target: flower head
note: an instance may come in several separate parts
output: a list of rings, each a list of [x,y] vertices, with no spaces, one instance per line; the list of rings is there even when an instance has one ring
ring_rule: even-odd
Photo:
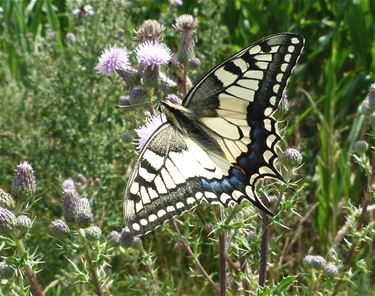
[[[166,122],[166,118],[164,114],[163,113],[158,116],[150,116],[146,121],[145,125],[141,126],[140,128],[136,129],[137,135],[138,133],[137,150],[140,152],[153,134],[162,124]]]
[[[53,236],[57,238],[62,238],[66,236],[69,232],[69,227],[65,221],[61,219],[57,219],[52,222],[50,228],[51,226],[51,231]]]
[[[183,4],[183,0],[169,0],[169,4],[172,6],[181,6]]]
[[[121,245],[122,246],[126,247],[131,245],[134,241],[134,237],[132,233],[130,231],[128,227],[124,227],[121,232],[120,236],[120,240],[119,241]]]
[[[15,195],[19,196],[28,197],[32,196],[35,192],[36,188],[36,182],[33,169],[31,165],[27,162],[23,162],[16,166],[15,174],[13,178],[12,187],[12,191]]]
[[[283,153],[283,159],[285,163],[285,164],[290,166],[295,167],[301,164],[303,159],[302,156],[302,155],[297,149],[291,148],[287,148]]]
[[[125,48],[117,47],[119,46],[114,46],[110,48],[106,48],[102,53],[99,59],[99,61],[97,67],[97,71],[105,75],[111,75],[115,74],[117,70],[124,70],[128,68],[129,66],[128,52]]]
[[[5,262],[3,261],[1,261],[0,264],[0,279],[10,278],[14,273],[14,269]]]
[[[146,93],[142,88],[138,87],[132,87],[129,92],[129,98],[130,104],[138,104],[143,102],[146,101],[147,97],[147,95]]]
[[[166,100],[167,100],[173,103],[181,105],[180,104],[182,103],[182,99],[176,95],[174,94],[169,94],[168,96],[167,94]]]
[[[287,95],[285,89],[282,94],[282,96],[279,102],[278,109],[279,110],[284,113],[288,113],[287,112],[289,108],[288,96]]]
[[[118,106],[121,107],[126,107],[130,106],[130,100],[128,95],[126,96],[120,96],[118,100]]]
[[[0,232],[11,230],[15,224],[16,218],[13,212],[5,208],[0,207]]]
[[[147,20],[143,22],[143,23],[138,30],[139,31],[136,31],[138,42],[142,43],[146,41],[150,41],[157,42],[161,40],[165,27],[155,20]]]
[[[177,56],[179,61],[184,64],[191,60],[195,58],[194,46],[195,42],[194,40],[198,23],[194,17],[190,15],[182,15],[177,18],[174,26],[176,31],[180,34],[180,43]]]
[[[81,173],[77,174],[77,181],[81,183],[82,184],[86,184],[87,182],[87,180],[85,176]]]
[[[115,245],[115,246],[119,244],[120,240],[120,236],[121,236],[119,232],[115,231],[111,231],[107,237],[108,241],[113,245]]]
[[[85,229],[85,234],[86,238],[90,241],[95,241],[99,239],[102,233],[100,228],[97,226],[93,225]]]
[[[65,39],[67,42],[74,43],[76,41],[76,37],[74,33],[70,32],[66,34]]]
[[[86,198],[80,198],[78,202],[76,216],[76,222],[79,228],[85,228],[89,226],[93,221],[93,214],[90,205],[89,200]]]
[[[28,230],[31,226],[32,222],[30,218],[28,216],[24,215],[21,215],[17,217],[15,223],[17,228],[23,231]]]
[[[339,271],[336,265],[332,263],[329,263],[325,265],[324,268],[325,275],[328,277],[333,278],[337,277],[339,275]]]
[[[75,218],[77,210],[79,198],[79,196],[76,190],[68,188],[68,189],[63,190],[63,192],[61,200],[62,207],[64,216],[67,221],[73,221]]]
[[[15,201],[13,197],[8,193],[1,188],[0,189],[0,207],[2,207],[10,209],[14,208],[15,204]]]
[[[135,50],[137,59],[139,64],[143,68],[151,67],[152,68],[163,65],[168,63],[171,58],[171,52],[169,48],[163,43],[153,42],[146,41],[138,45]]]
[[[372,108],[372,110],[375,106],[375,83],[374,83],[370,85],[368,93],[368,99],[370,108]]]
[[[75,185],[73,180],[71,179],[67,179],[63,181],[62,186],[63,190],[75,190]]]
[[[174,26],[177,32],[182,33],[182,32],[191,31],[195,31],[198,25],[198,24],[197,20],[191,15],[186,14],[179,16],[176,20],[176,22]]]
[[[303,262],[308,266],[316,269],[320,269],[324,268],[325,264],[326,264],[326,260],[321,256],[312,255],[308,255],[304,257]]]
[[[189,59],[188,64],[190,68],[194,70],[199,68],[201,64],[200,60],[197,58],[191,58],[193,59]]]
[[[369,146],[369,145],[366,141],[362,140],[355,142],[353,148],[354,152],[358,154],[363,154],[368,150]]]

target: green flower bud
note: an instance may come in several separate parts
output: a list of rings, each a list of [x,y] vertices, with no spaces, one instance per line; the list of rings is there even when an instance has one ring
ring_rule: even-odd
[[[76,220],[75,218],[77,225],[81,228],[85,228],[91,225],[93,221],[93,213],[92,213],[89,201],[87,198],[80,198],[78,202],[77,210],[76,215]]]
[[[70,230],[69,231],[69,227],[65,221],[61,219],[56,219],[58,220],[54,220],[51,224],[51,229],[52,235],[56,238],[60,239],[66,237],[68,234]]]
[[[97,226],[93,225],[85,229],[85,234],[86,238],[90,241],[95,241],[100,239],[102,233],[100,228]]]
[[[15,207],[15,201],[13,197],[8,193],[1,188],[0,189],[0,207],[2,207],[6,208],[11,209]]]

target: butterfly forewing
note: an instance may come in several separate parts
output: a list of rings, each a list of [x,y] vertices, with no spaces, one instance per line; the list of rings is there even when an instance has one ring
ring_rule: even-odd
[[[285,33],[272,36],[261,40],[248,47],[220,64],[207,74],[189,93],[183,103],[198,118],[197,123],[208,135],[215,140],[223,151],[228,161],[235,167],[239,167],[246,175],[246,187],[240,189],[247,193],[247,197],[263,210],[267,210],[256,197],[255,190],[256,182],[263,178],[271,177],[282,180],[281,176],[275,167],[275,161],[277,157],[276,148],[280,137],[273,114],[277,107],[292,71],[295,66],[303,48],[304,40],[301,35]],[[225,174],[222,181],[232,177],[233,170]]]

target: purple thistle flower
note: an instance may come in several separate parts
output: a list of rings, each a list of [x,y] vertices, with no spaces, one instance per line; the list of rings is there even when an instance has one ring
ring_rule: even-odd
[[[15,174],[13,178],[12,187],[12,193],[16,195],[17,196],[24,197],[28,197],[32,196],[35,192],[36,188],[36,182],[34,172],[32,167],[29,163],[25,162],[23,162],[16,166]]]
[[[70,221],[74,221],[77,210],[79,200],[79,196],[75,188],[73,189],[68,188],[63,190],[61,201],[63,212],[65,219],[70,222]]]
[[[140,152],[143,148],[149,139],[152,135],[162,124],[166,122],[166,118],[164,114],[163,113],[158,116],[151,116],[147,119],[145,124],[136,130],[137,133],[139,138],[138,139],[136,143],[138,152]]]
[[[153,68],[167,63],[171,58],[171,52],[169,48],[163,43],[153,42],[146,41],[138,45],[135,50],[138,61],[141,67],[145,69],[145,68],[149,67]]]
[[[16,217],[13,212],[5,208],[0,207],[0,233],[11,230],[15,224],[16,220]]]
[[[129,61],[128,57],[129,55],[127,49],[116,46],[114,46],[110,48],[106,48],[102,53],[99,59],[99,61],[97,67],[97,71],[105,75],[111,75],[115,74],[117,70],[124,70],[128,68],[129,66]]]
[[[77,205],[76,212],[76,224],[81,228],[85,228],[89,226],[93,221],[93,215],[89,201],[87,198],[80,198]]]
[[[120,234],[119,232],[115,231],[111,231],[107,237],[107,239],[112,245],[117,246],[119,244],[121,235]]]
[[[73,190],[77,189],[75,187],[74,181],[70,179],[67,179],[63,181],[62,185],[62,189],[65,190]]]

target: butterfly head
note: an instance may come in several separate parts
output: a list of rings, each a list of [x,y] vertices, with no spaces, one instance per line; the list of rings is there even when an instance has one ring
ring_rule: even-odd
[[[173,125],[181,131],[186,131],[186,128],[189,128],[189,124],[193,123],[192,122],[192,112],[188,109],[182,105],[173,103],[169,101],[163,101],[161,105],[161,112],[163,112],[166,116],[167,120]]]

